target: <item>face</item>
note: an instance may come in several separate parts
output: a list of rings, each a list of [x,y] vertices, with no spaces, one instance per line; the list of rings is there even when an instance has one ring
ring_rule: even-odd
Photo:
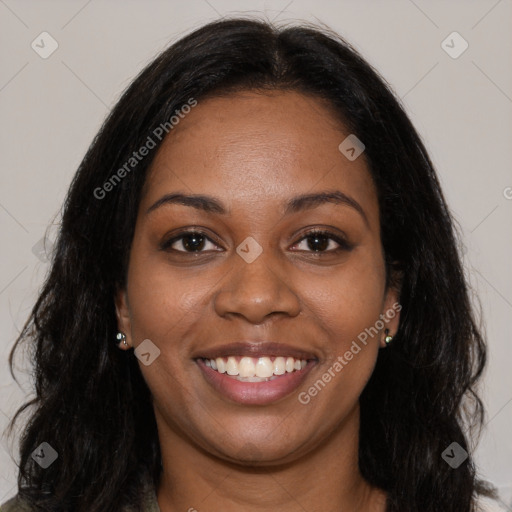
[[[385,288],[386,276],[381,241],[377,195],[363,156],[351,161],[337,148],[349,134],[322,101],[293,92],[243,93],[201,101],[176,126],[159,149],[149,171],[138,214],[129,263],[127,286],[116,298],[119,327],[133,348],[148,338],[161,352],[149,365],[138,363],[151,391],[159,430],[225,460],[254,460],[277,463],[289,461],[308,453],[349,421],[357,421],[358,399],[373,370],[379,348],[384,346],[384,328],[397,332],[396,292]],[[244,445],[258,448],[243,452]]]

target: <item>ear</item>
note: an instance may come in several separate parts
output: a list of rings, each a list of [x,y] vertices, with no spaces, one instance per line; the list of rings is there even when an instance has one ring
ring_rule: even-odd
[[[394,336],[398,330],[400,319],[400,312],[402,308],[401,304],[399,302],[399,291],[396,286],[390,286],[386,292],[383,304],[383,309],[381,315],[381,317],[385,325],[381,333],[380,346],[383,348],[387,346],[385,341],[386,333],[386,329],[389,330],[389,335]]]
[[[131,319],[129,307],[126,290],[124,289],[118,289],[116,293],[115,302],[116,314],[117,320],[118,330],[126,335],[126,341],[129,347],[127,347],[122,344],[119,345],[120,348],[127,350],[132,347],[131,336]]]

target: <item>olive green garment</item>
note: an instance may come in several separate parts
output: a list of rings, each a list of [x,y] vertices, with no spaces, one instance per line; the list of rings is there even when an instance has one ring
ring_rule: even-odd
[[[143,508],[143,512],[161,512],[157,500],[156,494],[153,483],[147,478],[145,478]],[[19,500],[17,495],[12,498],[0,506],[0,512],[32,512],[30,508],[24,503]],[[120,512],[135,512],[135,508],[130,507],[126,507],[118,511]]]

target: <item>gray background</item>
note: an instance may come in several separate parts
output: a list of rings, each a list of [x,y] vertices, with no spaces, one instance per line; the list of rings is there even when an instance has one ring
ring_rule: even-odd
[[[488,338],[490,359],[482,390],[489,417],[476,453],[479,471],[500,489],[502,503],[512,507],[512,380],[510,367],[512,348],[510,341],[512,309],[512,171],[512,62],[512,0],[450,1],[403,0],[366,2],[321,0],[243,1],[226,0],[150,1],[42,1],[0,0],[0,110],[1,120],[0,227],[2,264],[0,270],[0,430],[4,429],[17,407],[31,394],[29,367],[21,357],[15,361],[21,388],[12,379],[7,366],[8,353],[31,308],[49,265],[37,249],[52,221],[48,236],[49,246],[55,238],[59,210],[73,174],[105,116],[136,73],[161,49],[201,24],[226,15],[251,14],[279,22],[302,20],[325,23],[348,39],[388,81],[402,101],[425,142],[439,173],[448,202],[460,227],[467,272],[475,297],[479,297]],[[0,437],[0,503],[15,493],[17,443]],[[455,30],[470,44],[467,50],[454,60],[440,44]],[[60,46],[45,60],[30,46],[46,30]],[[458,50],[461,42],[449,38],[446,43]]]

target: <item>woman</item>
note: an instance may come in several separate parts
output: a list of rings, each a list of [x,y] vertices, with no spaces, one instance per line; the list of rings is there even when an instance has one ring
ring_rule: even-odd
[[[103,511],[359,510],[364,511],[476,511],[478,495],[490,493],[476,475],[470,444],[473,429],[482,425],[483,409],[474,387],[485,366],[485,346],[471,310],[451,219],[430,159],[416,131],[383,80],[348,44],[334,34],[303,26],[279,30],[264,22],[236,19],[209,24],[172,45],[141,73],[120,99],[89,149],[71,185],[49,278],[19,339],[34,342],[37,397],[29,405],[35,408],[22,438],[18,496],[9,503],[6,510]]]

